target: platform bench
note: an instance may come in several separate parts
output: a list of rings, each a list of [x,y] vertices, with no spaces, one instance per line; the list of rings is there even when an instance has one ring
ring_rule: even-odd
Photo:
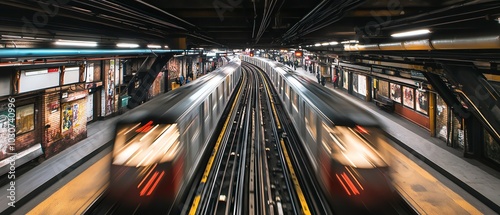
[[[391,111],[390,112],[394,111],[394,101],[386,97],[378,96],[374,101],[377,106],[387,111]]]

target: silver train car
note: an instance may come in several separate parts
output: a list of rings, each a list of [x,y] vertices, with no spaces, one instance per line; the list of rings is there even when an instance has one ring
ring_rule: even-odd
[[[169,204],[175,203],[189,187],[189,183],[192,179],[203,155],[225,108],[240,80],[241,74],[241,59],[233,58],[223,66],[177,89],[156,97],[150,101],[124,114],[117,123],[113,148],[108,193],[113,201],[118,201],[135,207],[136,205]]]
[[[374,208],[383,207],[395,196],[395,190],[392,185],[389,173],[389,158],[377,149],[386,141],[386,136],[375,117],[356,105],[333,93],[316,83],[294,74],[294,71],[278,62],[263,58],[241,55],[242,60],[257,65],[266,72],[274,86],[288,115],[291,120],[308,156],[317,178],[335,211],[350,213],[357,208]]]

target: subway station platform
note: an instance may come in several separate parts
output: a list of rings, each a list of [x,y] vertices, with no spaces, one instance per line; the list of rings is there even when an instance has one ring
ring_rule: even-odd
[[[373,114],[382,121],[384,128],[395,142],[410,153],[410,154],[431,167],[445,177],[453,182],[499,214],[500,212],[500,172],[499,172],[476,160],[463,157],[462,152],[457,149],[449,147],[441,140],[431,137],[428,131],[421,127],[401,117],[394,113],[389,113],[380,109],[373,103],[362,100],[349,94],[345,90],[335,89],[332,82],[326,82],[325,87],[362,107]],[[300,68],[296,68],[296,72],[312,81],[317,82],[315,74]]]
[[[500,173],[473,159],[464,158],[458,150],[447,147],[445,143],[436,138],[432,138],[426,130],[394,114],[381,110],[372,103],[361,100],[348,94],[344,90],[334,89],[332,83],[327,83],[325,87],[353,102],[358,104],[378,117],[383,123],[385,129],[406,153],[407,157],[413,157],[420,166],[427,166],[433,169],[427,171],[434,171],[441,174],[442,179],[450,180],[495,212],[500,214]],[[28,209],[16,211],[32,199],[43,190],[60,180],[72,170],[93,157],[98,152],[106,148],[107,144],[112,138],[113,124],[120,116],[91,123],[87,127],[87,138],[55,156],[48,159],[26,173],[17,177],[15,182],[16,196],[16,209],[8,206],[10,200],[4,197],[0,201],[0,210],[2,214],[21,214]],[[316,82],[315,74],[306,71],[301,68],[296,68],[298,73]],[[8,185],[1,187],[2,196],[7,196]]]

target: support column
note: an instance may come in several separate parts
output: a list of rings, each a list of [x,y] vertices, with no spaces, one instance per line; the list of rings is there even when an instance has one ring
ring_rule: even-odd
[[[173,38],[172,41],[169,46],[170,49],[177,49],[186,50],[187,48],[186,42],[186,38],[184,37],[182,38]]]
[[[372,80],[371,82],[372,78],[369,76],[365,76],[366,78],[365,83],[366,81],[366,87],[365,92],[366,90],[365,94],[366,93],[365,101],[369,101],[368,102],[372,101],[372,84],[371,86]]]
[[[500,142],[500,101],[500,96],[494,87],[491,86],[482,73],[477,70],[474,65],[470,64],[443,63],[440,64],[444,69],[446,76],[450,83],[456,87],[456,90],[463,99],[463,101],[467,104],[468,108],[490,133],[497,142]]]
[[[430,136],[432,137],[436,137],[436,94],[432,93],[429,93],[429,113]]]

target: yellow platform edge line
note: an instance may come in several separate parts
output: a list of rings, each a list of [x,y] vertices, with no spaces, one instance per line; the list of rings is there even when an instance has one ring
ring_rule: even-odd
[[[211,170],[215,158],[218,152],[219,147],[223,137],[225,133],[223,132],[219,135],[219,136],[213,150],[206,167],[201,180],[200,179],[200,184],[205,184],[207,180]],[[193,201],[189,214],[195,214],[198,208],[199,202],[201,198],[198,194]],[[225,131],[229,122],[231,118],[232,117],[228,117],[225,122],[223,127],[221,131]],[[237,103],[237,102],[236,98],[231,106],[230,115],[232,115],[232,114]],[[243,86],[244,85],[240,85],[240,89],[239,87],[236,97],[237,99],[241,93]]]
[[[289,168],[293,183],[295,188],[301,205],[302,213],[302,214],[306,215],[310,215],[311,213],[308,206],[307,202],[304,196],[302,191],[295,173],[290,159],[286,148],[283,139],[281,139],[281,145],[283,149],[283,154],[284,152],[285,159]]]

